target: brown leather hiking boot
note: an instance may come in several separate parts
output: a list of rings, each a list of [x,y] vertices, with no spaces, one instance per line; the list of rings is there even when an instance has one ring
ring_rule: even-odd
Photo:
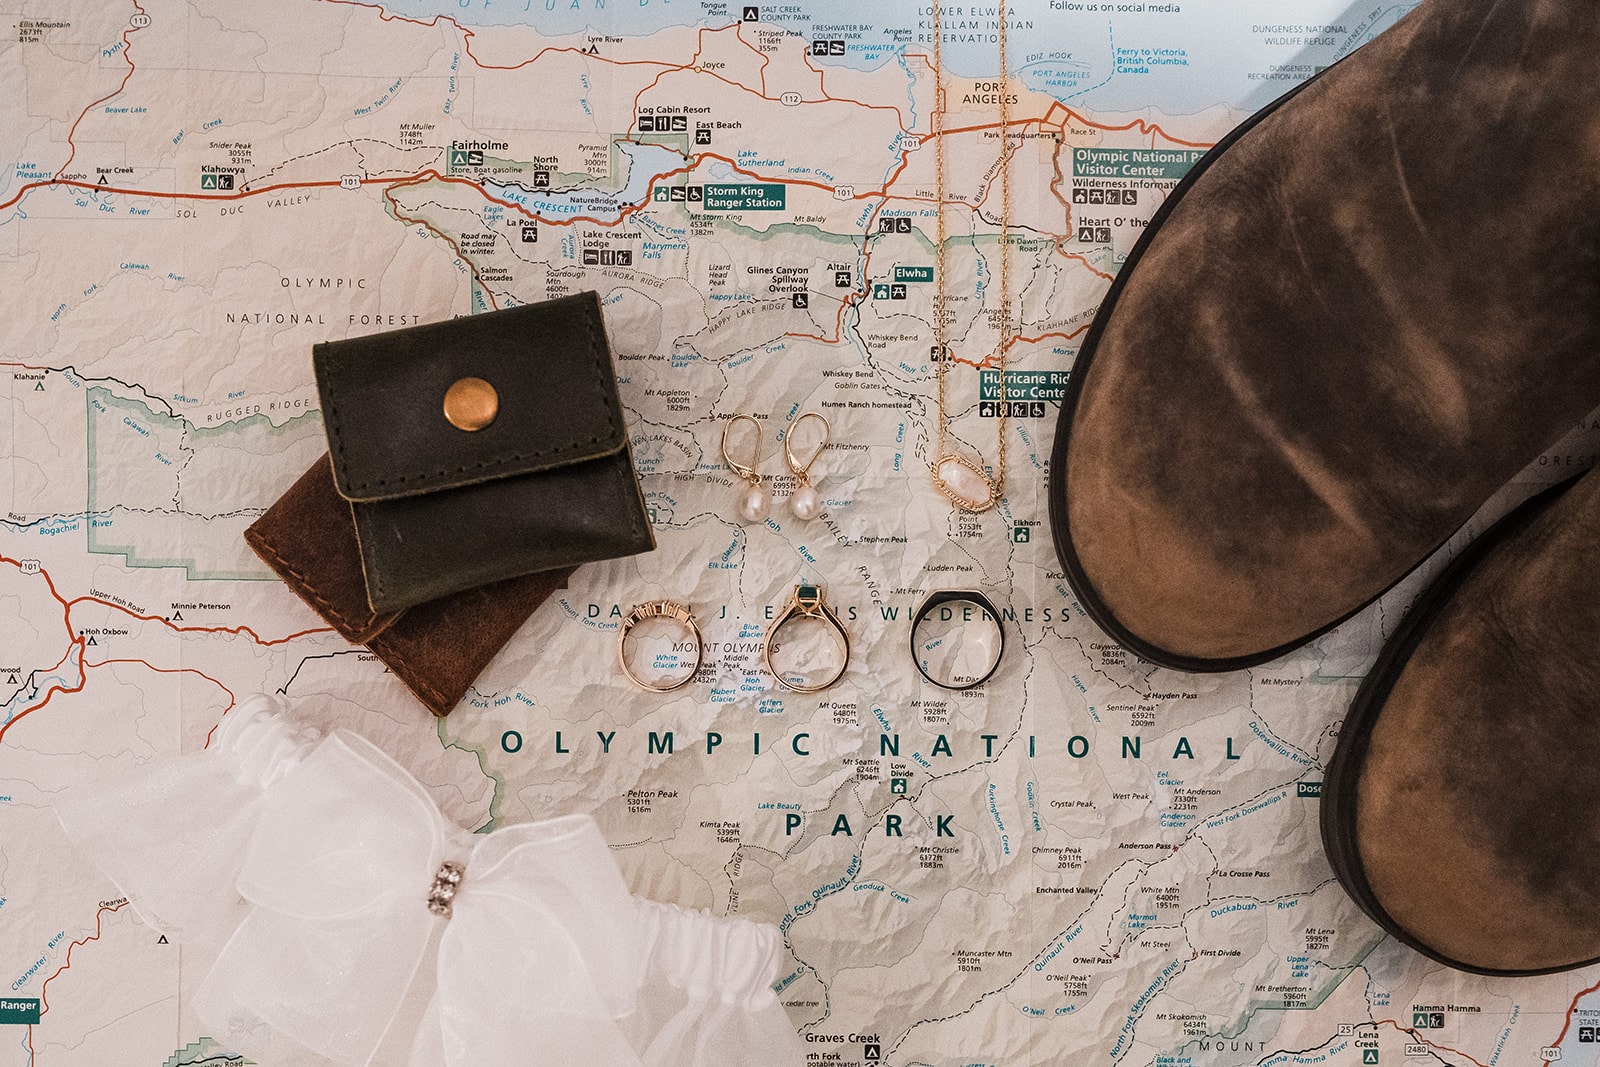
[[[1367,913],[1399,940],[1450,966],[1486,973],[1527,974],[1569,969],[1600,958],[1600,770],[1593,753],[1600,682],[1600,571],[1592,555],[1600,522],[1600,475],[1591,473],[1535,498],[1483,535],[1433,583],[1407,615],[1358,692],[1325,775],[1320,816],[1325,847],[1338,879]]]
[[[1376,40],[1255,116],[1205,156],[1162,206],[1107,295],[1079,355],[1058,427],[1050,473],[1051,522],[1059,556],[1082,605],[1115,638],[1148,661],[1191,670],[1230,670],[1273,658],[1333,626],[1390,587],[1444,541],[1509,478],[1600,402],[1600,16],[1578,0],[1429,0]]]

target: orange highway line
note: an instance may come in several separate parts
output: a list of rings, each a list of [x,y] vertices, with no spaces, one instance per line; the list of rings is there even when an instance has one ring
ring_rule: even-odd
[[[697,35],[697,41],[696,50],[690,58],[690,64],[674,64],[657,74],[648,85],[642,87],[635,95],[631,104],[630,113],[633,117],[630,121],[629,134],[634,133],[633,127],[637,124],[637,117],[639,112],[640,100],[644,94],[657,86],[662,77],[669,73],[692,69],[693,62],[698,59],[703,49],[703,39],[706,29],[701,29]]]
[[[84,602],[96,603],[122,612],[141,621],[161,623],[176,632],[224,634],[236,636],[249,636],[255,643],[264,647],[288,643],[298,638],[318,633],[332,632],[332,627],[318,627],[295,632],[281,638],[264,639],[249,626],[224,627],[180,626],[161,616],[139,614],[126,607],[92,596],[80,596],[67,603],[69,610],[72,605]]]
[[[12,198],[0,204],[0,211],[12,207],[33,189],[51,186],[68,186],[96,192],[108,192],[141,197],[219,201],[235,201],[282,190],[307,188],[340,187],[342,183],[338,180],[281,183],[256,189],[245,190],[231,195],[134,189],[108,185],[102,185],[74,179],[52,179],[31,182],[23,185]],[[416,176],[391,178],[361,179],[361,184],[385,184],[410,180]]]
[[[767,99],[766,72],[771,57],[770,53],[763,53],[742,36],[742,23],[735,23],[735,37],[761,59],[761,64],[758,72],[761,79],[761,88],[760,95]]]
[[[395,217],[408,224],[421,225],[447,243],[460,261],[466,264],[492,308],[498,310],[499,306],[494,294],[484,281],[477,267],[462,251],[458,243],[447,234],[435,227],[424,219],[413,219],[401,213],[400,207],[393,194],[395,188],[405,188],[420,184],[420,181],[406,185],[391,187],[383,191],[384,198],[392,207]],[[466,182],[475,187],[476,183]],[[492,202],[493,198],[484,193]]]
[[[1090,328],[1087,324],[1069,333],[1057,332],[1046,332],[1033,337],[1026,337],[1019,334],[1012,337],[1006,344],[1007,349],[1018,343],[1032,344],[1041,342],[1047,338],[1059,338],[1065,340],[1071,340],[1081,335]]]
[[[87,105],[74,122],[68,133],[67,140],[71,150],[68,159],[57,171],[57,176],[64,172],[75,157],[76,149],[74,137],[78,125],[94,108],[119,95],[125,88],[135,70],[135,66],[131,57],[131,43],[129,35],[138,31],[139,27],[131,26],[121,34],[123,45],[123,56],[129,68],[118,88],[111,93]],[[133,5],[139,14],[147,14],[137,0],[133,0]]]
[[[1403,1028],[1395,1020],[1383,1019],[1374,1021],[1379,1025],[1389,1025],[1401,1033],[1410,1037],[1415,1041],[1443,1051],[1452,1053],[1461,1057],[1480,1067],[1489,1067],[1463,1051],[1428,1040],[1417,1034],[1415,1030]]]
[[[36,573],[43,577],[52,596],[63,609],[63,619],[69,641],[77,637],[72,628],[70,618],[70,606],[66,600],[56,588],[48,572],[41,567]],[[0,563],[11,564],[21,570],[21,561],[0,555]]]
[[[1065,142],[1058,139],[1052,157],[1052,167],[1055,176],[1049,184],[1050,191],[1064,208],[1063,222],[1067,232],[1071,233],[1073,225],[1073,218],[1071,205],[1061,193],[1061,185],[1067,178],[1060,165],[1060,154]]]
[[[741,31],[743,22],[735,22],[719,27],[701,27],[697,35],[697,49],[688,64],[678,64],[657,60],[616,60],[585,52],[572,46],[544,48],[531,57],[514,64],[486,64],[473,53],[472,40],[477,33],[448,15],[437,15],[426,21],[390,13],[380,4],[354,0],[322,0],[326,2],[370,9],[377,12],[381,20],[403,22],[426,28],[436,27],[440,21],[448,22],[462,35],[467,56],[479,69],[511,71],[532,64],[548,53],[568,52],[584,56],[586,60],[611,64],[615,66],[662,66],[667,68],[662,74],[678,71],[691,71],[712,77],[729,85],[776,103],[776,98],[767,95],[766,73],[771,57],[743,38]],[[696,70],[694,63],[703,50],[703,35],[707,32],[721,32],[732,29],[740,43],[761,57],[760,72],[762,84],[759,90],[708,71]],[[823,95],[820,101],[846,103],[868,109],[894,111],[904,125],[903,114],[898,106],[873,104],[850,98],[832,97],[826,93],[822,72],[818,71],[818,92]],[[635,96],[635,114],[639,97],[657,82],[653,82]],[[814,70],[807,57],[807,66]]]
[[[1595,984],[1581,991],[1573,997],[1572,1002],[1567,1011],[1566,1016],[1561,1032],[1553,1043],[1553,1047],[1559,1047],[1567,1034],[1579,1002],[1583,997],[1600,991],[1600,981]]]
[[[41,983],[41,1016],[49,1011],[47,989],[50,983],[71,967],[73,949],[99,939],[103,931],[103,916],[109,912],[117,912],[127,905],[127,900],[117,904],[99,907],[96,918],[96,930],[94,934],[69,944],[64,964]]]
[[[1075,120],[1093,128],[1110,132],[1121,132],[1137,128],[1141,134],[1146,133],[1158,134],[1164,139],[1174,144],[1197,149],[1203,148],[1208,149],[1214,146],[1209,142],[1197,142],[1184,140],[1169,134],[1158,124],[1146,122],[1142,119],[1136,119],[1121,125],[1111,125],[1094,122],[1069,107],[1063,106],[1063,110]]]
[[[1070,240],[1070,237],[1061,237],[1055,244],[1056,251],[1066,258],[1078,261],[1093,273],[1108,281],[1114,280],[1114,275],[1098,269],[1090,263],[1086,257],[1079,253],[1070,253],[1061,248],[1062,241]]]
[[[221,725],[227,714],[233,710],[237,703],[235,699],[235,702],[230,704],[223,712],[216,723],[208,731],[203,747],[208,750],[216,731]]]
[[[70,944],[68,948],[64,965],[47,978],[41,985],[41,1017],[49,1011],[47,988],[51,981],[70,968],[72,949],[100,938],[103,930],[103,917],[105,913],[118,911],[127,905],[127,900],[115,905],[102,906],[97,913],[96,931],[93,935]],[[32,1045],[33,1025],[27,1027],[26,1042],[31,1057],[37,1054]]]
[[[22,186],[12,198],[0,204],[0,211],[12,207],[33,189],[50,186],[66,186],[92,191],[155,198],[231,202],[284,190],[312,188],[338,188],[343,184],[338,180],[288,182],[227,194],[157,191],[96,184],[74,179],[33,181]],[[533,214],[520,204],[494,197],[478,182],[470,179],[439,174],[436,170],[429,169],[412,175],[360,179],[360,184],[399,187],[417,185],[430,180],[470,186],[489,201],[550,225],[570,225],[581,222],[602,226],[619,226],[626,216],[643,209],[651,200],[624,207],[618,219],[608,222],[586,216],[578,216],[568,219],[549,219]],[[660,180],[691,172],[707,158],[725,162],[735,173],[757,180],[768,181],[772,177],[738,166],[733,159],[713,152],[695,154],[684,166],[655,176],[647,188],[652,189]],[[851,194],[852,201],[891,198],[888,188],[903,175],[909,161],[903,158],[882,188]],[[832,193],[835,186],[802,178],[778,177],[776,183],[809,187]],[[996,128],[998,123],[944,132],[968,132]],[[1026,119],[1012,125],[1028,125],[1042,120]],[[893,197],[921,202],[927,198]],[[324,0],[328,2],[348,2],[344,0]]]
[[[0,204],[0,211],[13,206],[30,190],[49,185],[64,185],[88,190],[122,193],[127,195],[181,199],[233,201],[286,189],[337,187],[343,183],[336,181],[280,183],[230,195],[136,190],[75,180],[57,179],[27,183],[9,200]],[[621,65],[654,65],[667,67],[650,84],[636,94],[634,108],[636,113],[639,98],[658,83],[663,75],[677,71],[692,71],[710,76],[738,89],[758,95],[763,99],[772,100],[766,95],[765,71],[771,57],[743,39],[741,32],[742,23],[732,23],[732,27],[739,41],[762,57],[762,88],[759,92],[746,85],[707,71],[696,71],[693,65],[703,50],[703,37],[706,32],[718,32],[709,28],[702,28],[697,36],[697,48],[689,64],[669,64],[658,61],[621,61],[601,60]],[[1070,118],[1093,128],[1108,131],[1124,131],[1137,128],[1141,133],[1158,134],[1172,143],[1196,148],[1211,147],[1206,143],[1188,141],[1174,137],[1158,125],[1138,118],[1120,126],[1095,122],[1054,100],[1043,118],[1020,119],[1013,125],[1047,124],[1058,110]],[[380,5],[359,0],[323,0],[325,2],[366,8],[377,11],[381,20],[404,22],[424,27],[434,27],[442,20],[448,22],[463,34],[468,55],[474,63],[485,69],[513,69],[535,61],[547,51],[576,51],[570,48],[545,49],[530,59],[511,67],[482,64],[471,51],[471,41],[474,31],[463,26],[450,16],[438,15],[427,21],[391,14]],[[837,102],[850,104],[873,110],[892,110],[900,117],[902,131],[905,119],[897,106],[869,104],[863,101],[828,96],[822,83],[822,72],[817,70],[822,101],[809,102]],[[998,128],[999,122],[942,130],[941,135],[966,133]],[[420,175],[406,177],[371,179],[361,179],[361,184],[385,184],[406,183],[416,180]],[[886,195],[891,180],[879,191],[855,195],[851,199],[864,199]],[[808,185],[831,192],[832,186],[790,178],[788,183]],[[118,91],[89,105],[79,117],[79,122],[94,107],[122,91],[120,85]],[[57,173],[62,173],[75,157],[75,145],[73,153]],[[739,173],[755,178],[763,177],[752,172],[736,168]],[[128,34],[138,31],[131,27],[122,34],[126,44]],[[907,160],[903,158],[895,177],[902,171]],[[130,70],[122,85],[133,72],[133,63],[129,58]],[[732,160],[717,156],[725,161],[732,165]],[[810,64],[807,56],[807,68],[815,70]],[[143,13],[136,0],[135,7]],[[568,224],[580,220],[566,220]],[[1065,118],[1057,124],[1064,125]],[[476,184],[457,179],[467,184]],[[69,144],[72,135],[69,131]]]
[[[802,43],[801,50],[801,58],[805,66],[817,75],[818,85],[818,92],[826,99],[834,99],[827,93],[825,81],[825,71],[819,68],[811,62],[810,53]]]
[[[264,639],[249,627],[192,627],[178,626],[159,616],[142,615],[127,608],[93,596],[80,596],[69,601],[61,596],[47,570],[41,567],[37,573],[44,578],[52,596],[63,608],[65,625],[70,642],[67,653],[50,671],[58,670],[73,657],[75,648],[79,679],[75,686],[52,685],[40,702],[18,713],[0,727],[0,743],[13,726],[49,704],[56,694],[81,692],[87,684],[87,668],[103,664],[85,664],[86,639],[74,632],[70,616],[72,607],[78,603],[89,602],[115,609],[141,621],[159,622],[176,632],[191,632],[236,635],[247,635],[258,644],[265,647],[286,643],[311,634],[333,632],[331,627],[313,628],[293,633],[281,638]],[[21,568],[21,561],[0,555],[0,562]],[[187,669],[206,677],[234,696],[224,684],[197,670]],[[165,671],[142,660],[133,660],[158,671]]]
[[[1007,351],[1018,343],[1031,344],[1038,343],[1048,338],[1058,338],[1064,340],[1071,340],[1081,335],[1089,329],[1089,325],[1084,325],[1069,333],[1055,331],[1042,333],[1031,337],[1018,334],[1011,337],[1005,344]],[[958,363],[978,369],[993,367],[996,354],[992,354],[980,361],[973,361],[951,354],[949,362]],[[829,343],[838,343],[838,335],[830,339],[819,334],[804,333],[791,331],[783,335],[799,339],[811,339]]]
[[[93,669],[112,664],[135,664],[143,666],[156,673],[167,673],[171,674],[194,673],[213,683],[230,696],[230,703],[224,714],[237,703],[237,697],[231,689],[219,680],[195,668],[161,668],[141,658],[119,658],[103,660],[95,663],[85,663],[85,669]]]
[[[377,12],[381,20],[403,22],[430,29],[442,21],[447,22],[462,34],[467,57],[480,69],[511,71],[534,63],[549,53],[571,53],[584,56],[587,61],[607,63],[616,66],[660,66],[668,68],[662,74],[678,71],[691,71],[713,77],[729,85],[771,101],[777,100],[766,93],[766,71],[772,55],[763,52],[741,36],[742,22],[733,22],[721,27],[701,27],[697,36],[697,49],[688,64],[669,63],[661,60],[617,60],[585,52],[575,47],[547,46],[529,58],[514,64],[488,64],[480,60],[473,51],[471,43],[477,32],[464,26],[451,16],[437,15],[426,21],[390,13],[380,4],[354,0],[322,0],[324,2],[371,9]],[[732,29],[740,42],[761,58],[760,70],[762,85],[759,90],[708,71],[696,70],[695,62],[703,50],[703,35],[707,32],[721,32]],[[900,109],[896,106],[871,104],[859,100],[829,96],[823,86],[822,71],[816,71],[819,76],[818,92],[823,95],[821,101],[847,103],[873,110],[890,110],[900,114]],[[654,81],[635,96],[635,113],[639,96],[654,86]]]
[[[478,69],[511,71],[532,64],[546,54],[553,52],[570,52],[586,56],[588,60],[620,66],[635,65],[666,65],[659,61],[642,60],[630,61],[620,61],[584,52],[580,49],[570,46],[561,47],[551,46],[542,49],[532,57],[515,64],[506,65],[482,63],[472,50],[472,38],[476,36],[476,31],[462,25],[453,17],[446,15],[437,15],[426,21],[389,13],[381,4],[364,2],[360,0],[323,0],[323,2],[366,8],[377,11],[381,21],[403,22],[426,28],[435,28],[441,20],[450,23],[462,35],[467,56]]]
[[[18,713],[0,727],[0,743],[13,726],[47,705],[59,693],[71,694],[81,692],[86,683],[86,675],[83,665],[83,656],[85,645],[85,639],[79,636],[71,644],[77,649],[80,678],[77,685],[70,688],[53,684],[41,702]],[[57,669],[73,655],[70,650],[63,659],[53,670]]]
[[[60,670],[72,656],[71,645],[76,643],[81,638],[74,638],[69,644],[69,649],[57,663],[46,669],[46,674]]]

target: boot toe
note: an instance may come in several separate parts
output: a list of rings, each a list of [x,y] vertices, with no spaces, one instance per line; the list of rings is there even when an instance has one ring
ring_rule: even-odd
[[[1490,973],[1527,974],[1569,969],[1600,959],[1600,809],[1600,775],[1590,753],[1600,696],[1600,667],[1589,652],[1600,637],[1600,579],[1587,552],[1600,525],[1600,478],[1588,474],[1561,495],[1546,493],[1485,534],[1424,594],[1400,627],[1354,701],[1325,778],[1322,834],[1336,873],[1364,909],[1402,941],[1451,966]]]
[[[1078,356],[1058,426],[1050,471],[1051,522],[1060,558],[1084,609],[1125,646],[1156,663],[1192,670],[1227,670],[1271,659],[1326,630],[1382,593],[1451,536],[1488,498],[1600,403],[1600,220],[1586,176],[1600,163],[1595,123],[1569,117],[1600,115],[1600,81],[1592,77],[1600,23],[1570,3],[1433,0],[1361,49],[1254,116],[1201,159],[1157,211],[1104,299]]]

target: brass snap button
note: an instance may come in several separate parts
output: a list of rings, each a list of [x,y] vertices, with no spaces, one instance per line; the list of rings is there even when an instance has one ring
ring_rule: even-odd
[[[450,424],[461,430],[471,432],[483,429],[494,420],[498,412],[498,396],[493,386],[482,378],[466,377],[455,381],[446,392],[443,403],[443,412]]]

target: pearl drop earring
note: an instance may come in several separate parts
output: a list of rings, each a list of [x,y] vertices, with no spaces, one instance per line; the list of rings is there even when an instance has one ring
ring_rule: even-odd
[[[809,476],[809,470],[828,444],[831,428],[825,417],[819,414],[807,412],[798,417],[790,427],[785,436],[785,460],[798,481],[798,487],[790,498],[790,508],[796,517],[803,520],[813,519],[820,511],[820,497]],[[797,430],[808,419],[817,419],[823,426],[823,437],[804,464],[799,463],[792,446]]]
[[[737,510],[741,520],[747,523],[759,523],[765,521],[770,512],[770,497],[756,468],[760,459],[761,426],[751,415],[739,414],[731,417],[724,425],[721,440],[722,457],[729,469],[739,477],[748,481],[749,485],[740,493]],[[735,461],[729,453],[729,431],[741,420],[749,421],[755,429],[751,463],[747,465]]]

